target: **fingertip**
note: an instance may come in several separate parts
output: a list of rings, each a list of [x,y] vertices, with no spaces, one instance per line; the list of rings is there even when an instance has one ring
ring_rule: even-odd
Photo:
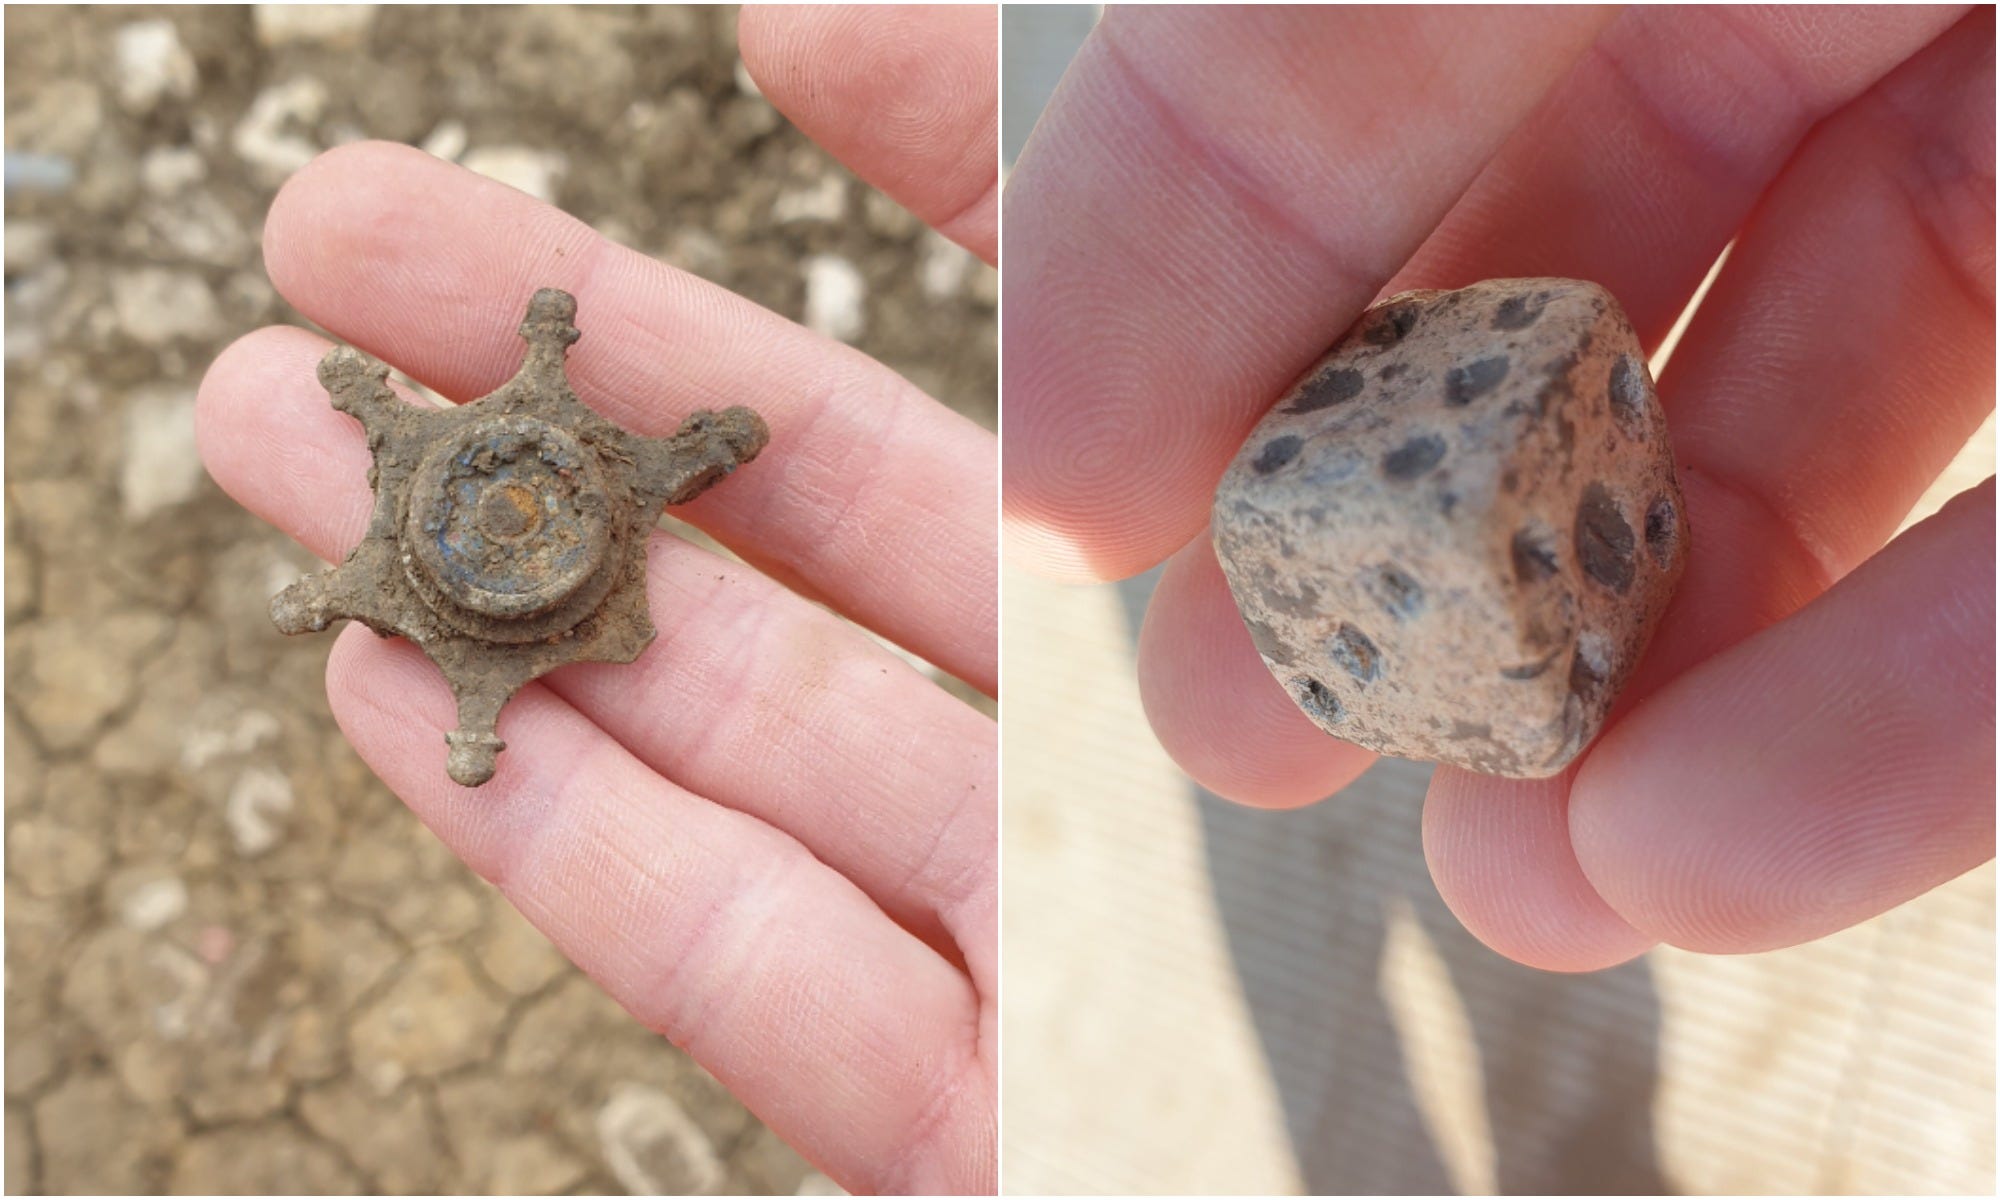
[[[197,387],[195,410],[195,429],[197,450],[210,474],[232,497],[226,472],[217,469],[232,459],[235,447],[233,436],[237,428],[232,408],[240,393],[239,381],[259,377],[264,368],[271,329],[259,328],[239,336],[227,345],[210,364]]]
[[[240,336],[223,349],[207,369],[197,389],[195,412],[196,445],[205,466],[220,487],[239,502],[248,504],[257,471],[268,466],[272,450],[270,410],[303,379],[315,387],[314,364],[326,343],[306,330],[285,326],[266,326]]]
[[[1009,330],[1003,362],[1003,511],[1010,537],[1028,570],[1063,581],[1092,582],[1130,578],[1159,564],[1207,528],[1215,483],[1241,445],[1249,426],[1219,430],[1213,421],[1192,419],[1114,384],[1091,390],[1089,404],[1077,401],[1053,378],[1065,368],[1053,353],[1047,306],[1018,299],[1010,286],[1003,299],[1003,325]],[[1070,316],[1100,329],[1091,354],[1138,336],[1117,312],[1071,312]]]
[[[1568,821],[1580,868],[1610,905],[1635,927],[1681,948],[1710,953],[1750,953],[1786,947],[1831,934],[1891,909],[1990,859],[1993,853],[1993,494],[1990,483],[1966,494],[1900,536],[1804,609],[1705,661],[1646,699],[1607,731],[1576,774]]]
[[[771,42],[776,32],[772,23],[790,19],[789,6],[766,4],[747,4],[740,7],[736,28],[737,49],[746,69],[761,90],[766,86],[762,76],[767,74],[772,51]]]
[[[309,291],[324,257],[319,248],[329,238],[339,239],[356,218],[378,209],[377,197],[400,186],[404,171],[420,165],[436,166],[439,160],[411,146],[371,139],[343,145],[322,152],[285,180],[266,214],[262,244],[266,272],[277,291],[296,306]]]
[[[1628,961],[1651,949],[1656,940],[1630,925],[1599,895],[1581,869],[1572,850],[1564,810],[1568,775],[1546,780],[1503,780],[1442,766],[1435,771],[1422,813],[1424,855],[1442,899],[1467,930],[1496,953],[1527,966],[1560,973],[1592,972]]]
[[[413,370],[422,363],[426,383],[457,399],[478,396],[505,379],[518,361],[517,327],[522,305],[538,286],[576,288],[593,273],[593,254],[605,244],[590,228],[538,198],[407,145],[368,140],[325,151],[290,178],[275,198],[266,221],[263,246],[267,274],[282,297],[318,324],[382,359]],[[477,325],[480,337],[451,336],[468,325]]]
[[[819,6],[745,6],[738,20],[738,47],[747,71],[771,104],[854,171],[944,234],[992,262],[997,234],[997,18],[994,6],[920,5],[893,7],[827,5]]]
[[[205,374],[197,392],[195,420],[197,447],[207,471],[226,494],[324,559],[334,560],[360,541],[373,502],[366,479],[369,458],[360,424],[333,409],[317,379],[316,366],[328,348],[326,340],[302,328],[274,325],[248,333],[226,347]]]
[[[1095,564],[1079,542],[1059,527],[1041,523],[1017,513],[1009,512],[1002,516],[1002,537],[1008,561],[1020,569],[1041,578],[1065,585],[1089,585],[1113,582],[1140,572],[1133,571],[1120,575],[1106,573]]]

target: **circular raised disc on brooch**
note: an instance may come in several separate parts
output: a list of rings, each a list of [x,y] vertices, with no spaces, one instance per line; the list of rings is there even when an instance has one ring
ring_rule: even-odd
[[[406,532],[411,580],[435,607],[439,598],[467,613],[507,623],[525,622],[537,628],[519,630],[524,637],[544,636],[540,620],[602,588],[586,586],[601,578],[613,533],[605,486],[596,455],[559,427],[533,417],[513,415],[481,420],[440,443],[419,467],[411,483]]]

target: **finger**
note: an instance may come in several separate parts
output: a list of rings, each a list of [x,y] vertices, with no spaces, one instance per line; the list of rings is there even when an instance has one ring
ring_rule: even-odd
[[[1670,401],[1677,451],[1709,477],[1726,481],[1766,505],[1832,580],[1881,547],[1994,405],[1994,10],[1981,8],[1817,132],[1762,203],[1676,352]],[[1810,357],[1772,348],[1810,347]]]
[[[948,237],[992,263],[996,260],[998,213],[997,96],[997,12],[989,5],[840,6],[750,5],[741,10],[737,37],[744,64],[766,97],[799,128],[854,171]]]
[[[1963,7],[1628,6],[1510,138],[1389,289],[1459,287],[1485,278],[1552,276],[1591,279],[1614,293],[1647,346],[1657,346],[1752,207],[1815,123],[1859,95],[1952,25]]]
[[[1009,277],[1003,296],[1007,519],[1012,546],[1033,569],[1074,579],[1121,578],[1158,563],[1205,527],[1210,490],[1250,426],[1283,388],[1350,321],[1426,235],[1494,149],[1608,18],[1595,9],[1191,8],[1109,10],[1067,74],[1013,173],[1008,207]]]
[[[1664,374],[1660,388],[1673,424],[1695,554],[1611,729],[1662,685],[1804,606],[1881,539],[1992,404],[1991,315],[1964,303],[1964,288],[1949,286],[1951,254],[1939,254],[1912,207],[1894,200],[1917,181],[1936,181],[1935,164],[1968,162],[1966,151],[1948,149],[1968,125],[1960,96],[1964,40],[1984,41],[1985,101],[1990,106],[1991,36],[1975,16],[1819,128],[1765,198]],[[1931,101],[1922,139],[1882,137],[1884,92]],[[1503,780],[1468,780],[1465,807],[1545,803],[1545,791]],[[1820,455],[1851,464],[1853,495],[1873,498],[1865,513],[1848,497],[1811,493]],[[1816,505],[1847,518],[1822,525],[1798,524],[1800,515]],[[1871,354],[1853,354],[1855,320],[1866,317]],[[1866,450],[1848,440],[1857,424],[1875,432]],[[1441,892],[1464,895],[1470,889],[1440,875]],[[1765,444],[1765,453],[1745,457],[1737,442]],[[1834,297],[1866,281],[1869,296]],[[1990,294],[1991,227],[1984,231]],[[1744,417],[1743,429],[1727,428],[1727,414]],[[1953,349],[1960,343],[1986,347],[1969,355]],[[1990,205],[1990,156],[1983,186]],[[1875,409],[1897,414],[1885,425]],[[1825,479],[1829,491],[1850,485]]]
[[[342,633],[328,665],[328,688],[335,718],[365,760],[435,833],[637,1018],[687,1051],[805,1156],[852,1189],[947,1191],[991,1185],[991,1096],[978,999],[966,978],[881,914],[861,892],[794,841],[753,818],[704,801],[659,778],[578,713],[536,684],[524,689],[501,716],[500,732],[510,745],[493,780],[476,792],[455,786],[437,768],[436,748],[456,722],[455,702],[433,667],[407,642],[377,638],[357,625]]]
[[[1651,947],[1655,939],[1635,929],[1598,894],[1578,863],[1566,819],[1571,772],[1553,779],[1510,781],[1499,796],[1490,779],[1442,765],[1434,773],[1424,803],[1422,823],[1425,858],[1443,900],[1470,932],[1493,950],[1516,961],[1545,970],[1569,972],[1597,970],[1634,958]]]
[[[274,202],[265,227],[265,257],[274,284],[298,309],[328,330],[458,400],[475,399],[511,377],[522,359],[517,329],[526,297],[544,285],[576,294],[583,337],[569,356],[569,379],[586,404],[636,433],[668,434],[690,409],[748,403],[765,415],[773,440],[756,465],[678,512],[739,551],[947,670],[989,691],[994,684],[997,571],[994,526],[997,469],[993,437],[922,394],[888,369],[721,289],[606,241],[576,219],[513,190],[407,147],[365,142],[327,152],[292,178]]]
[[[1627,920],[1655,937],[1686,948],[1715,952],[1763,951],[1817,938],[1888,910],[1991,858],[1994,852],[1994,491],[1991,479],[1911,529],[1806,609],[1680,677],[1608,736],[1579,772],[1570,806],[1570,826],[1581,866],[1599,893]]]
[[[1265,667],[1234,604],[1209,539],[1202,536],[1169,559],[1149,605],[1139,640],[1138,679],[1143,705],[1156,736],[1175,762],[1202,786],[1223,797],[1260,807],[1289,808],[1320,800],[1345,786],[1375,762],[1375,754],[1326,734],[1305,717]]]
[[[988,981],[995,956],[996,734],[992,723],[838,620],[751,571],[661,533],[649,545],[646,585],[659,638],[632,664],[576,664],[549,675],[546,685],[651,767],[685,787],[783,830],[858,885],[896,919],[932,943],[953,943],[980,979]],[[203,458],[223,490],[328,561],[338,561],[360,540],[371,512],[370,457],[360,424],[330,406],[313,370],[330,343],[303,330],[272,327],[237,341],[213,365],[198,394],[197,431]],[[442,770],[442,743],[428,748],[434,770]]]

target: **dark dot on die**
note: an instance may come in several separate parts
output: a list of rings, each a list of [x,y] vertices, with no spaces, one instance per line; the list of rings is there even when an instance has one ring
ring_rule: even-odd
[[[1634,577],[1636,544],[1632,529],[1620,510],[1615,499],[1602,482],[1594,482],[1586,487],[1578,509],[1574,533],[1577,560],[1587,577],[1621,595],[1628,590]]]
[[[1675,504],[1671,498],[1663,494],[1654,499],[1648,509],[1645,524],[1645,540],[1651,557],[1660,568],[1668,567],[1672,557],[1678,524]]]
[[[1615,360],[1611,370],[1609,393],[1612,414],[1621,431],[1636,439],[1643,439],[1646,431],[1646,404],[1648,385],[1645,366],[1632,356],[1624,355]]]
[[[1298,399],[1284,411],[1292,413],[1304,413],[1320,410],[1353,399],[1361,393],[1364,387],[1364,378],[1359,370],[1351,368],[1339,368],[1323,371],[1311,378],[1301,389]]]
[[[1342,624],[1330,643],[1329,652],[1334,661],[1360,683],[1366,685],[1378,678],[1380,669],[1380,655],[1374,643],[1364,634],[1352,625]]]
[[[1558,558],[1552,534],[1543,529],[1531,527],[1518,530],[1514,535],[1511,544],[1511,557],[1516,581],[1524,584],[1541,582],[1555,575],[1558,568]]]
[[[1530,296],[1522,295],[1510,297],[1502,302],[1496,311],[1491,327],[1496,330],[1516,330],[1529,327],[1539,319],[1549,298],[1548,293],[1543,292]]]
[[[1401,446],[1385,455],[1382,461],[1382,471],[1391,479],[1407,481],[1420,477],[1434,468],[1445,457],[1446,445],[1442,437],[1427,434],[1411,438]]]
[[[1363,337],[1367,343],[1375,345],[1388,345],[1397,343],[1407,336],[1415,327],[1419,315],[1417,305],[1413,303],[1406,303],[1381,309],[1373,315]]]
[[[1282,435],[1265,444],[1252,464],[1253,470],[1260,474],[1269,474],[1283,467],[1295,459],[1302,447],[1302,439],[1295,435]]]
[[[1317,680],[1309,677],[1302,677],[1297,683],[1294,695],[1301,708],[1317,722],[1323,725],[1341,723],[1345,717],[1344,708],[1333,691]]]
[[[1498,355],[1455,366],[1446,373],[1445,382],[1446,399],[1449,404],[1463,406],[1497,386],[1508,374],[1511,362],[1506,355]]]
[[[1367,583],[1367,589],[1391,616],[1402,619],[1416,615],[1423,607],[1424,591],[1416,579],[1397,566],[1387,564],[1377,569]]]

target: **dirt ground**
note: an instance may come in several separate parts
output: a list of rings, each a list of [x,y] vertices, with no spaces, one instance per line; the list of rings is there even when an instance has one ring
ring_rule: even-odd
[[[740,75],[730,8],[287,10],[52,7],[6,11],[6,1185],[8,1192],[825,1192],[832,1188],[685,1056],[634,1024],[432,839],[349,751],[328,714],[320,675],[332,637],[282,638],[266,615],[269,595],[312,565],[305,554],[228,501],[199,469],[190,416],[200,372],[226,342],[263,323],[306,323],[269,288],[257,253],[261,216],[282,177],[318,149],[364,136],[410,141],[549,198],[614,237],[852,342],[990,428],[995,407],[994,275],[851,177],[779,118]]]

